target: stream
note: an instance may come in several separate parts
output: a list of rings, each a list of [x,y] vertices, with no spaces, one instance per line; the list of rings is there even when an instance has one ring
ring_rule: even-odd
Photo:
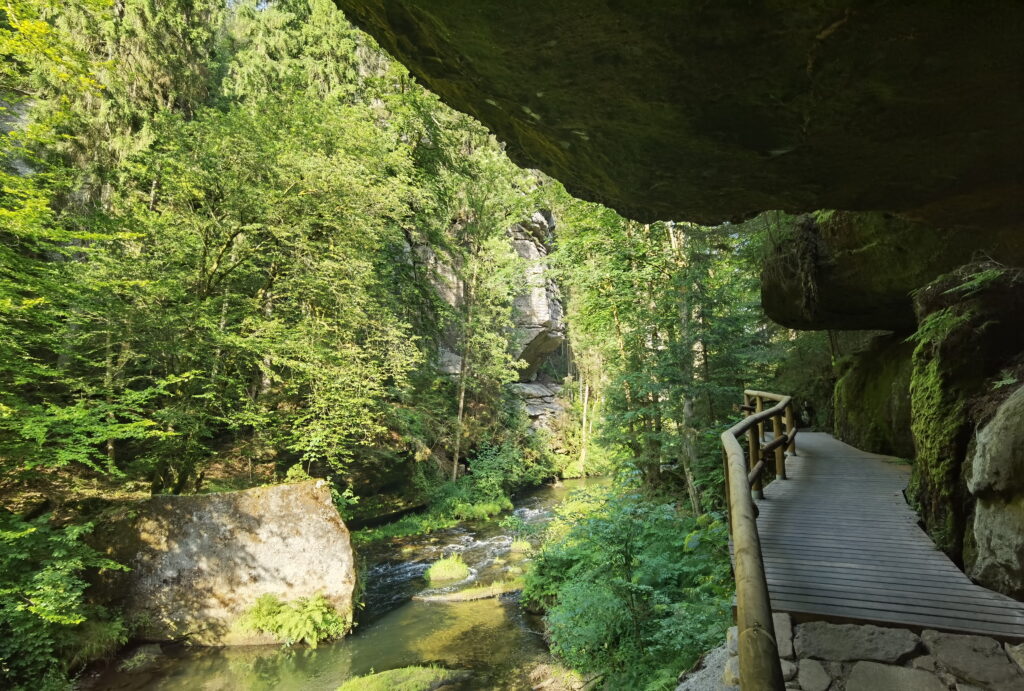
[[[135,691],[155,689],[166,691],[332,691],[350,677],[407,666],[433,664],[452,669],[469,670],[472,676],[457,689],[530,689],[529,671],[550,658],[540,632],[541,620],[521,610],[517,593],[466,602],[434,602],[419,600],[413,596],[450,592],[520,576],[528,555],[511,551],[512,533],[498,524],[508,513],[490,520],[466,522],[453,528],[368,549],[365,553],[363,610],[357,614],[357,628],[346,638],[311,649],[301,646],[289,649],[264,646],[224,648],[192,648],[164,645],[162,654],[142,669],[119,672],[114,665],[88,686],[92,689]],[[587,480],[568,480],[556,486],[543,486],[520,496],[512,513],[535,527],[551,519],[554,508],[573,490],[587,485]],[[432,562],[458,552],[472,571],[467,579],[443,588],[430,588],[422,575]]]

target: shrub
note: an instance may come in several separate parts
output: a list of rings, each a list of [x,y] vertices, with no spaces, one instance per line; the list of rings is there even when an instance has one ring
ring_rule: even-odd
[[[456,554],[441,559],[432,564],[426,571],[425,576],[428,582],[432,583],[462,580],[469,576],[470,571],[460,555]]]
[[[28,521],[0,509],[0,687],[15,689],[54,689],[68,687],[67,674],[69,668],[108,653],[126,639],[124,627],[117,621],[104,621],[108,616],[104,609],[87,605],[84,595],[88,585],[82,576],[87,569],[124,569],[120,565],[104,557],[83,542],[83,538],[92,528],[91,524],[53,527],[47,516]]]
[[[729,569],[726,528],[719,518],[709,514],[696,519],[681,513],[670,503],[661,503],[633,494],[589,494],[567,501],[546,542],[526,575],[524,596],[528,602],[548,608],[546,619],[553,651],[571,666],[588,674],[604,674],[609,688],[651,689],[674,688],[675,675],[695,661],[698,655],[720,643],[728,624],[732,582]]]
[[[341,615],[323,595],[301,598],[287,604],[272,594],[266,594],[257,599],[254,605],[241,619],[239,624],[247,630],[270,634],[286,646],[302,642],[315,649],[320,641],[343,637],[351,625],[350,618]]]

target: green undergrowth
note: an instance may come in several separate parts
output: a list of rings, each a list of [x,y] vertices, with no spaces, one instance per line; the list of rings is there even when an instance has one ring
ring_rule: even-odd
[[[388,524],[355,532],[352,539],[358,547],[387,540],[425,534],[452,527],[465,520],[483,520],[513,509],[510,493],[523,488],[538,485],[553,475],[553,466],[549,454],[541,453],[529,445],[517,446],[511,442],[495,445],[483,445],[470,461],[468,473],[455,481],[439,482],[436,478],[422,477],[418,481],[429,502],[429,508],[422,513],[410,515]]]
[[[469,568],[465,563],[460,555],[456,554],[443,558],[435,562],[429,567],[425,573],[426,580],[431,583],[458,581],[466,578],[470,572]]]
[[[286,646],[304,643],[314,650],[321,641],[339,638],[345,635],[350,628],[351,619],[339,613],[323,595],[301,598],[291,602],[284,602],[272,594],[266,594],[257,599],[256,604],[239,620],[239,625],[246,630],[269,634]]]
[[[110,611],[89,602],[85,575],[88,570],[125,569],[85,544],[85,537],[92,529],[91,523],[55,527],[48,516],[26,520],[0,509],[0,688],[39,691],[69,688],[68,673],[90,662],[109,656],[128,639],[128,627]]]
[[[708,514],[695,518],[681,511],[673,501],[654,499],[635,492],[602,490],[576,493],[561,506],[544,542],[525,578],[524,600],[545,610],[552,651],[565,663],[587,675],[603,675],[608,688],[674,689],[679,669],[686,669],[705,651],[719,645],[730,622],[730,605],[733,589],[729,566],[727,529],[720,516]]]
[[[465,675],[461,672],[457,672],[433,666],[427,667],[411,666],[403,668],[356,677],[347,681],[340,686],[337,691],[429,691],[447,682],[453,681]]]

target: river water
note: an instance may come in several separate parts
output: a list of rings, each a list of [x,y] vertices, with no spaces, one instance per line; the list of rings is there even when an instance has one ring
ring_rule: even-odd
[[[520,575],[528,556],[510,551],[513,535],[499,525],[500,517],[488,521],[465,523],[455,528],[405,540],[366,554],[364,609],[357,616],[358,627],[347,638],[311,650],[301,645],[291,649],[261,646],[214,649],[164,648],[164,654],[142,669],[131,672],[110,670],[88,685],[90,689],[185,691],[332,691],[350,677],[412,665],[434,664],[451,669],[469,670],[472,676],[459,688],[507,690],[531,689],[527,675],[536,665],[550,661],[540,630],[540,620],[522,611],[516,594],[465,602],[434,602],[418,600],[413,596],[454,591]],[[517,501],[514,513],[526,523],[538,526],[550,519],[554,508],[574,489],[584,486],[586,480],[573,480],[531,491]],[[422,575],[434,560],[458,552],[471,568],[470,578],[442,589],[430,589]]]

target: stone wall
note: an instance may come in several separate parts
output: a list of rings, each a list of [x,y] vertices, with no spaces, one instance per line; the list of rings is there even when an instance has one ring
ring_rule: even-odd
[[[275,642],[265,636],[241,630],[235,622],[261,595],[272,594],[286,601],[322,593],[344,616],[351,616],[355,571],[348,530],[335,509],[328,485],[322,480],[217,494],[182,496],[159,496],[124,507],[120,518],[100,525],[94,538],[113,558],[131,568],[131,572],[111,574],[99,584],[100,594],[142,624],[141,637],[154,640],[186,639],[203,645],[243,645]]]
[[[1009,691],[1024,688],[1024,645],[1010,645],[982,636],[952,634],[931,630],[918,633],[907,629],[856,624],[836,624],[820,621],[794,624],[789,614],[775,613],[774,624],[783,675],[787,689],[802,691]],[[740,688],[737,629],[729,629],[726,645],[709,653],[698,668],[682,675],[676,691],[735,691]]]

